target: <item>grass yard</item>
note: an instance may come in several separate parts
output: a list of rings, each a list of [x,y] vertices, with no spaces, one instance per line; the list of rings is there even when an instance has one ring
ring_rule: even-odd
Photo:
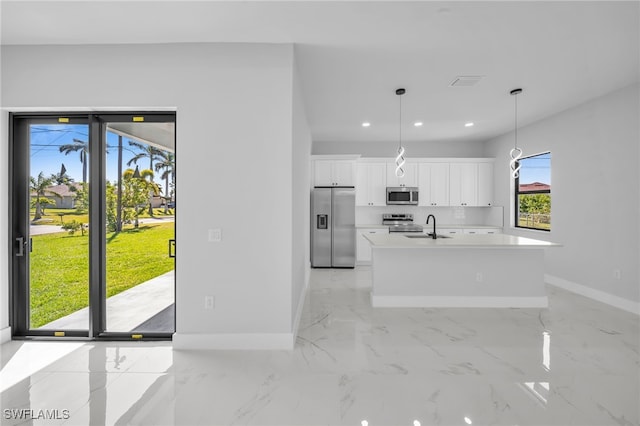
[[[30,290],[31,328],[36,328],[88,306],[88,236],[77,233],[73,236],[65,232],[33,236],[33,251],[31,255],[31,286]],[[112,296],[162,274],[171,271],[174,267],[174,259],[168,257],[168,240],[174,238],[174,223],[164,223],[160,224],[145,224],[136,229],[128,227],[119,234],[107,233],[107,297]]]

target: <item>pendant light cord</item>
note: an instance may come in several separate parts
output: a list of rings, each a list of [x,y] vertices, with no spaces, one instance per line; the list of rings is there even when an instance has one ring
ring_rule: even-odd
[[[396,90],[396,95],[400,96],[399,103],[399,115],[400,113],[399,122],[399,144],[395,161],[396,167],[395,171],[395,175],[400,178],[404,177],[405,173],[403,167],[405,163],[404,153],[405,151],[402,145],[402,96],[405,92],[405,88],[401,88]]]
[[[400,151],[402,147],[402,143],[401,145],[402,139],[402,96],[399,96],[399,146],[398,151]]]
[[[518,113],[517,94],[514,97],[515,108],[513,109],[515,110],[514,119],[515,136],[514,145],[514,149],[517,149],[518,129],[518,119],[517,121]]]
[[[519,161],[522,155],[522,150],[517,146],[518,128],[518,123],[517,119],[518,115],[517,106],[517,95],[522,93],[522,89],[515,89],[510,92],[511,96],[515,96],[514,103],[515,108],[514,121],[514,148],[510,152],[510,158],[511,156],[510,164],[511,174],[514,179],[519,178],[519,171],[521,167]]]

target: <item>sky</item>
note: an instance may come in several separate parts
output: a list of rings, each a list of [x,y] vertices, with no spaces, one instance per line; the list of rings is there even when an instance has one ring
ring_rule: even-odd
[[[36,177],[42,171],[47,178],[51,175],[60,173],[62,164],[66,167],[66,174],[78,182],[82,182],[82,164],[80,160],[80,152],[71,152],[67,155],[59,151],[60,146],[73,143],[74,139],[84,141],[88,141],[88,125],[59,124],[51,125],[33,124],[30,129],[31,145],[30,158],[31,170],[30,175]],[[108,132],[107,137],[108,152],[107,159],[107,180],[114,182],[117,180],[117,155],[118,135]],[[135,164],[129,166],[125,165],[138,151],[136,147],[129,146],[129,138],[123,138],[123,171],[129,168],[135,168]],[[149,167],[149,158],[143,158],[138,163],[141,170]]]
[[[520,171],[519,183],[524,184],[538,182],[551,185],[551,153],[546,153],[527,158],[520,159],[521,168]]]

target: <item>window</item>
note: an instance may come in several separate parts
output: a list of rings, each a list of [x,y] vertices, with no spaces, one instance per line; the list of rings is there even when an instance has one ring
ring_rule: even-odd
[[[520,167],[519,176],[515,181],[515,226],[521,228],[551,231],[551,153],[547,152],[539,154],[521,158],[519,162]]]

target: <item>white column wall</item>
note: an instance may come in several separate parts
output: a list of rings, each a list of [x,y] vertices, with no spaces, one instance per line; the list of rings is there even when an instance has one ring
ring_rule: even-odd
[[[509,169],[509,152],[514,142],[514,134],[510,133],[485,143],[485,155],[495,157],[495,204],[505,206],[505,232],[513,234],[561,243],[563,247],[545,252],[545,269],[548,282],[570,289],[630,311],[640,312],[640,265],[639,235],[640,199],[639,194],[640,178],[638,165],[640,132],[639,128],[640,106],[639,84],[614,92],[592,101],[549,117],[518,130],[518,144],[523,150],[525,156],[551,150],[552,178],[552,232],[520,230],[509,226],[514,214],[512,202]],[[526,108],[526,93],[519,101],[519,108]],[[621,270],[621,279],[614,278],[613,269]]]
[[[297,69],[294,63],[293,72],[293,137],[292,156],[293,164],[292,168],[293,172],[292,191],[293,195],[292,228],[292,254],[293,258],[292,267],[292,326],[294,337],[297,333],[298,325],[304,304],[304,298],[308,284],[310,269],[310,194],[309,190],[310,184],[310,156],[312,139],[305,112],[305,108]]]
[[[293,45],[209,44],[168,44],[161,45],[41,46],[2,46],[2,104],[4,118],[7,110],[88,109],[175,109],[177,113],[177,293],[176,297],[177,331],[174,340],[175,347],[290,347],[292,343],[291,316],[292,246],[292,79]],[[208,242],[208,229],[222,228],[222,242]],[[204,310],[204,295],[215,296],[215,310]],[[1,276],[3,295],[7,287],[7,275]],[[5,206],[8,200],[4,184],[2,195]]]

